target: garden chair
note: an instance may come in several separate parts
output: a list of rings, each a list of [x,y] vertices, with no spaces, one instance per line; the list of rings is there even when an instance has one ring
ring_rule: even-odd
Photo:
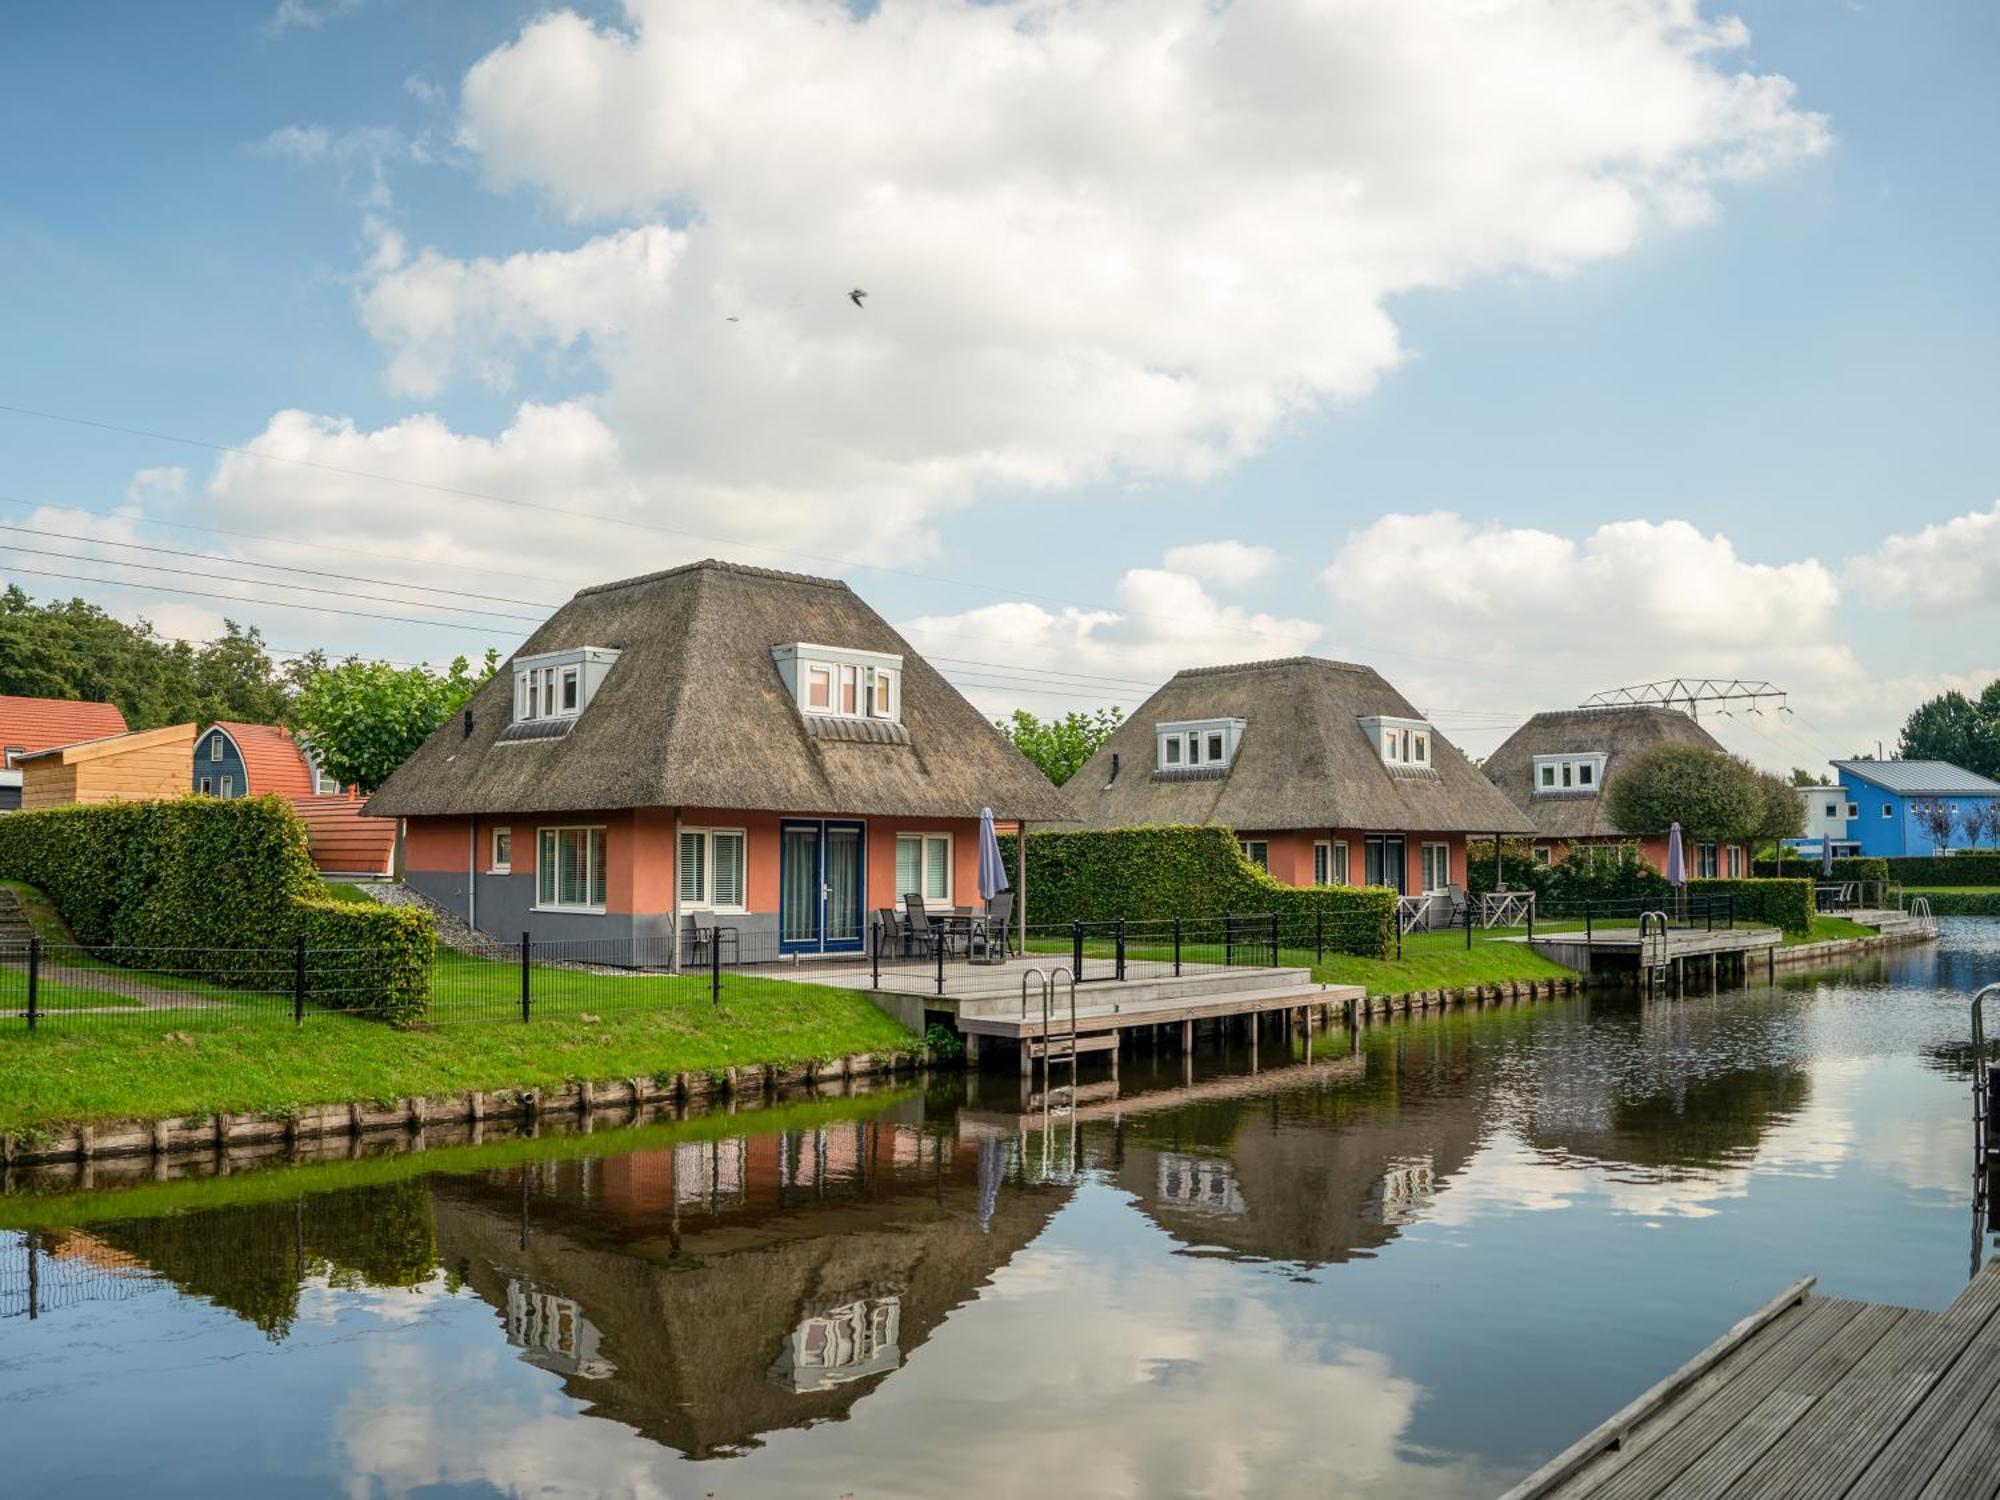
[[[941,952],[948,957],[953,951],[953,936],[948,926],[932,921],[927,913],[921,893],[906,893],[904,901],[908,922],[909,939],[913,950],[927,957],[935,956]]]
[[[1009,926],[1014,900],[1013,891],[1002,891],[992,898],[983,917],[976,919],[971,936],[970,955],[981,962],[1003,963],[1009,950]],[[996,938],[998,943],[997,958],[995,954]]]
[[[877,909],[877,922],[879,933],[876,952],[883,957],[902,957],[908,955],[908,945],[900,915],[893,906]]]

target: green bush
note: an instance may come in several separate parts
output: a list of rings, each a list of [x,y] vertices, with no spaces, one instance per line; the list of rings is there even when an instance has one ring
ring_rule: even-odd
[[[1802,935],[1809,932],[1814,908],[1813,882],[1805,879],[1721,879],[1691,879],[1686,887],[1691,896],[1731,895],[1735,898],[1734,913],[1736,922],[1777,926],[1787,933]]]
[[[1585,902],[1610,903],[1664,900],[1669,888],[1663,876],[1640,858],[1636,841],[1571,845],[1564,860],[1546,863],[1533,859],[1534,840],[1505,840],[1502,846],[1502,872],[1509,888],[1534,891],[1540,911],[1551,913],[1578,910]],[[1495,888],[1491,840],[1468,843],[1468,890],[1474,897],[1482,896]]]
[[[1888,869],[1888,877],[1910,885],[2000,886],[2000,853],[1967,852],[1948,856],[1893,857],[1881,861]]]
[[[1890,861],[1882,857],[1836,857],[1833,863],[1832,881],[1885,881],[1893,878],[1890,869]],[[1821,861],[1813,858],[1802,859],[1794,857],[1788,852],[1780,864],[1767,859],[1755,861],[1752,873],[1761,878],[1796,878],[1817,881],[1821,879]]]
[[[1929,902],[1933,916],[2000,916],[2000,889],[1973,891],[1934,891],[1918,892]]]
[[[324,957],[310,961],[309,980],[334,958],[354,982],[339,985],[344,1007],[400,1023],[420,1018],[427,1002],[431,931],[428,916],[408,909],[373,908],[327,901],[307,852],[305,828],[285,799],[273,796],[230,800],[208,798],[123,802],[10,814],[0,819],[0,878],[19,879],[43,891],[80,942],[129,968],[167,969],[237,987],[289,988],[289,951],[300,936]]]
[[[1070,922],[1144,922],[1274,913],[1287,923],[1322,922],[1328,948],[1365,957],[1384,957],[1394,949],[1396,896],[1384,887],[1291,887],[1276,880],[1246,860],[1233,832],[1219,825],[1168,825],[1121,829],[1030,833],[1028,849],[1028,921],[1034,926]],[[1002,839],[1006,868],[1013,869],[1013,835]]]

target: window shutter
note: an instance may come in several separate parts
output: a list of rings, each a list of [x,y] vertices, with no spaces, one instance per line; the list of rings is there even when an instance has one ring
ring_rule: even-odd
[[[714,835],[714,904],[720,907],[736,907],[744,905],[744,835],[737,833],[718,833]]]

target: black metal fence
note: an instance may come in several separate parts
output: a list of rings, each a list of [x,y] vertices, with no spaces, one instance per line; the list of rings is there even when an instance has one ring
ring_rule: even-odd
[[[424,1023],[436,1025],[564,1019],[584,1022],[641,1011],[685,1011],[696,1025],[703,1011],[725,1006],[796,1003],[798,982],[942,997],[993,992],[1028,965],[1066,968],[1082,983],[1163,979],[1243,967],[1303,968],[1392,942],[1399,957],[1411,942],[1473,944],[1523,932],[1488,933],[1467,904],[1447,931],[1405,936],[1388,916],[1362,913],[1236,913],[1147,920],[991,925],[975,914],[891,922],[878,918],[843,941],[794,942],[773,926],[718,924],[669,935],[581,940],[481,939],[474,951],[439,946],[430,963]],[[305,945],[265,950],[147,950],[143,969],[136,951],[29,941],[0,946],[0,1030],[72,1031],[133,1025],[196,1029],[254,1024],[304,1026],[317,1016],[374,1012],[387,982],[374,952]],[[1588,902],[1534,912],[1525,933],[1636,927],[1644,913],[1662,911],[1669,927],[1733,927],[1736,907],[1729,895],[1703,895],[1676,902]]]

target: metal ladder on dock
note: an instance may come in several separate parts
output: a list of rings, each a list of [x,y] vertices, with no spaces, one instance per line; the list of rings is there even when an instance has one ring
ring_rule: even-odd
[[[1669,972],[1668,947],[1668,919],[1663,909],[1640,914],[1638,962],[1642,983],[1649,989],[1664,988]]]
[[[1938,924],[1927,897],[1918,896],[1911,899],[1908,914],[1924,935],[1934,937],[1938,935]]]
[[[1989,1055],[1985,1017],[1986,1001],[2000,999],[2000,983],[1981,988],[1972,999],[1970,1014],[1973,1061],[1973,1086],[1974,1108],[1973,1133],[1976,1169],[1983,1175],[1986,1169],[2000,1163],[2000,1063]]]
[[[1070,1067],[1069,1098],[1074,1101],[1080,1050],[1077,1023],[1077,984],[1073,972],[1066,966],[1058,966],[1048,973],[1035,966],[1022,975],[1021,998],[1022,1021],[1029,1019],[1030,982],[1039,978],[1041,993],[1041,1031],[1038,1037],[1022,1037],[1027,1063],[1023,1071],[1032,1084],[1032,1063],[1040,1060],[1045,1094],[1054,1093],[1054,1065],[1066,1061]],[[1060,1017],[1054,1006],[1059,987],[1066,980],[1068,985],[1069,1029],[1059,1040],[1052,1030],[1053,1020]]]

